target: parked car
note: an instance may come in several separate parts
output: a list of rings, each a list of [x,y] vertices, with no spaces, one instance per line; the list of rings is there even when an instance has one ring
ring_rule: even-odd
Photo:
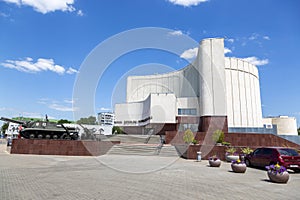
[[[277,163],[283,166],[288,169],[294,170],[296,172],[300,172],[300,156],[296,150],[292,148],[278,147],[261,147],[263,148],[258,148],[255,150],[250,154],[245,157],[245,162],[247,166],[264,167],[268,165],[275,164]]]

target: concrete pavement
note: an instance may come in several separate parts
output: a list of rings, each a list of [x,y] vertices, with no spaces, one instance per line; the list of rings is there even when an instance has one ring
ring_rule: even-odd
[[[208,161],[197,162],[193,160],[186,160],[179,158],[151,156],[107,155],[96,157],[80,157],[25,155],[11,155],[0,151],[0,200],[22,199],[26,200],[57,199],[134,199],[138,200],[145,199],[185,199],[270,199],[274,200],[279,199],[299,199],[300,195],[300,174],[291,173],[289,182],[286,184],[277,184],[269,182],[267,176],[266,171],[252,168],[248,168],[245,174],[238,174],[231,172],[230,163],[223,162],[220,168],[212,168],[207,166]]]

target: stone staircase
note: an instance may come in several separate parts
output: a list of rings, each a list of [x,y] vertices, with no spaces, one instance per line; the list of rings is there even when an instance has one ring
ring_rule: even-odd
[[[158,156],[163,157],[180,157],[180,156],[177,151],[175,147],[176,146],[168,145],[163,145],[159,152]]]
[[[162,145],[144,144],[117,144],[119,145],[114,145],[107,153],[107,155],[129,155],[146,156],[150,156],[169,157],[180,157],[180,156],[177,152],[174,146],[169,145],[165,145],[161,146]]]
[[[114,136],[107,137],[100,139],[103,141],[120,141],[120,144],[114,145],[107,153],[107,155],[127,155],[148,156],[172,157],[179,157],[179,156],[174,146],[168,145],[161,145],[161,143],[160,136],[156,135],[112,135]]]
[[[119,145],[114,145],[107,153],[107,155],[131,155],[148,156],[153,156],[158,154],[159,149],[159,145],[140,144],[117,144]]]
[[[129,144],[146,144],[144,143],[151,144],[160,144],[160,136],[156,135],[150,135],[152,136],[146,135],[113,135],[113,136],[101,138],[102,141],[120,141],[121,145],[122,143]]]

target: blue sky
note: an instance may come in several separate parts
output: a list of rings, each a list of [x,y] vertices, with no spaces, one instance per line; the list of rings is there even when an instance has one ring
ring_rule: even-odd
[[[299,77],[300,71],[299,60],[300,52],[298,47],[300,43],[300,1],[294,0],[253,0],[249,1],[235,0],[103,0],[96,1],[86,0],[54,0],[50,1],[42,0],[0,0],[0,83],[1,87],[0,110],[0,116],[13,117],[21,115],[31,117],[43,117],[46,113],[49,117],[58,119],[65,118],[73,120],[72,100],[74,83],[80,71],[80,67],[91,51],[100,43],[114,35],[127,30],[144,27],[160,27],[175,30],[174,34],[180,35],[185,34],[197,41],[210,37],[225,37],[226,56],[244,58],[258,66],[260,75],[262,107],[264,116],[287,115],[297,117],[298,125],[300,121],[300,108]],[[187,64],[183,58],[192,57],[195,50],[190,49],[180,56],[161,51],[147,50],[132,52],[117,59],[106,72],[100,82],[95,95],[95,112],[105,111],[113,108],[112,97],[119,96],[120,102],[123,94],[116,95],[114,90],[124,75],[134,67],[149,63],[160,63],[170,68],[157,68],[155,72],[159,73],[174,69],[180,69]]]

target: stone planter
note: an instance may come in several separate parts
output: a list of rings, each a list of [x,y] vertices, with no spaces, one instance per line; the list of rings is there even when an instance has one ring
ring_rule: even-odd
[[[271,182],[280,183],[287,183],[289,179],[289,173],[286,171],[285,171],[282,173],[275,173],[269,170],[267,173],[269,178]]]
[[[221,164],[221,160],[219,159],[216,160],[210,159],[209,162],[210,167],[220,167]]]
[[[239,155],[227,155],[226,156],[225,155],[226,161],[230,162],[235,161],[239,159]]]
[[[246,164],[242,163],[238,164],[233,163],[232,165],[231,163],[231,167],[234,172],[239,173],[245,173],[247,168]]]

